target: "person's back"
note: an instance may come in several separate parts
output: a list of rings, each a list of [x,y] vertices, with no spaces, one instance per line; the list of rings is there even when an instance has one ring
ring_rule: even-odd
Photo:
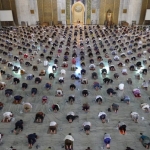
[[[142,143],[145,148],[149,149],[150,143],[149,145],[150,141],[150,138],[149,137],[142,134],[141,135],[140,139]]]
[[[110,146],[111,138],[110,134],[106,133],[104,135],[104,143],[106,144],[106,148],[109,149],[110,149]]]
[[[28,137],[28,139],[36,139],[37,137],[36,133],[32,133],[34,134],[29,134]]]

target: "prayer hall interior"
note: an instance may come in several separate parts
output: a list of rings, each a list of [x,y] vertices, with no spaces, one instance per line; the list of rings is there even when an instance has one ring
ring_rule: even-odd
[[[0,0],[0,150],[24,150],[28,149],[51,150],[101,150],[105,149],[118,150],[142,150],[150,148],[150,133],[149,129],[150,123],[150,91],[149,87],[150,81],[150,0]]]

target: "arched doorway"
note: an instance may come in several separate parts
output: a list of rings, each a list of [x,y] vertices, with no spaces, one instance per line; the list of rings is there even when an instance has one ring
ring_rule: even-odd
[[[72,9],[72,24],[76,25],[79,24],[83,25],[84,23],[84,16],[85,8],[83,3],[81,2],[77,2],[73,4]]]

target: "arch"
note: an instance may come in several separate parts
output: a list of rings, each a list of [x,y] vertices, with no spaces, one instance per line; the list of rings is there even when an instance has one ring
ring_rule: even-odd
[[[83,3],[81,2],[77,2],[73,4],[72,9],[72,24],[76,25],[77,24],[80,22],[80,24],[84,24],[84,17],[85,7]]]

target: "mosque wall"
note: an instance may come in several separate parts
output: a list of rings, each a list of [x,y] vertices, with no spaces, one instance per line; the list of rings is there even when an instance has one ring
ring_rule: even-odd
[[[66,0],[66,24],[71,24],[71,1],[70,0]]]
[[[119,22],[124,21],[125,21],[129,23],[131,25],[133,21],[135,21],[137,25],[138,24],[139,24],[140,17],[142,5],[142,2],[145,0],[120,0],[119,16]]]
[[[0,9],[3,10],[12,10],[13,12],[14,20],[16,25],[21,25],[21,22],[24,22],[29,25],[35,25],[39,20],[41,24],[46,22],[50,25],[53,24],[57,24],[59,20],[62,24],[72,24],[71,9],[72,5],[76,2],[78,1],[76,0],[0,0]],[[107,12],[109,8],[113,13],[113,21],[116,25],[117,24],[122,21],[126,21],[130,24],[132,24],[134,20],[137,24],[147,24],[150,22],[146,21],[144,22],[145,15],[146,13],[146,9],[150,8],[150,0],[81,0],[81,1],[85,6],[85,24],[101,24],[103,25],[106,19],[106,12]],[[12,23],[10,22],[2,22],[2,25],[12,25]]]
[[[57,24],[58,22],[58,13],[57,8],[58,10],[57,6],[58,2],[57,4],[57,0],[37,0],[38,10],[39,18],[39,22],[42,24],[48,25]]]
[[[146,9],[150,9],[150,0],[144,0],[146,1],[143,0],[142,2],[141,11],[139,24],[144,24],[149,25],[150,23],[150,21],[145,21]]]
[[[129,3],[127,11],[127,22],[130,24],[132,24],[132,21],[136,21],[136,24],[139,24],[140,14],[141,10],[142,0],[129,0]]]
[[[37,0],[15,0],[16,2],[16,6],[17,10],[18,22],[20,26],[22,21],[23,22],[24,22],[29,25],[35,25],[38,20],[39,22],[38,9],[37,4]]]
[[[100,0],[92,0],[91,5],[91,10],[92,8],[91,15],[91,20],[92,24],[98,24],[99,22],[99,12]]]
[[[57,9],[58,17],[58,21],[61,21],[63,23],[61,24],[66,24],[66,0],[57,0]]]
[[[120,5],[120,0],[100,0],[100,2],[99,9],[100,7],[99,14],[99,24],[102,25],[103,25],[106,19],[106,14],[109,9],[112,11],[112,16],[113,22],[114,24],[118,24],[119,9]]]
[[[0,10],[12,10],[14,20],[14,24],[13,22],[1,22],[2,27],[3,26],[7,26],[8,24],[8,26],[13,25],[18,25],[18,19],[17,15],[16,6],[15,0],[10,0],[12,1],[8,0],[0,0]]]

